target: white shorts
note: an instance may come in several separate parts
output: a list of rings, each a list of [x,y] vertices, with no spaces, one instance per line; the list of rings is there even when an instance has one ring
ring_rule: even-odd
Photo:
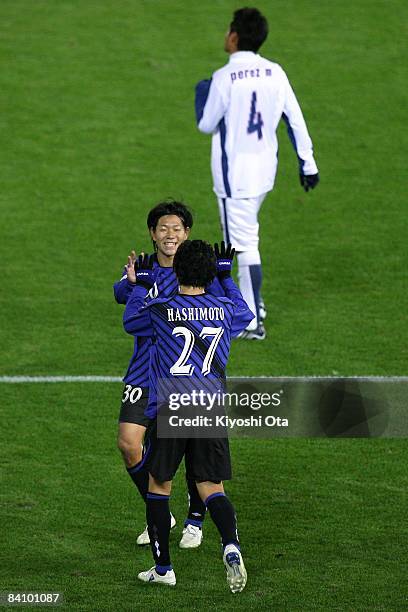
[[[266,193],[254,198],[241,199],[225,198],[218,198],[218,202],[221,222],[224,238],[227,243],[230,242],[237,252],[241,252],[258,250],[259,236],[259,231],[258,214]]]

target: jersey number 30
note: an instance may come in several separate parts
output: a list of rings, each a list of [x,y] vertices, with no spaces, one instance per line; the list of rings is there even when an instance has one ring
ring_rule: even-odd
[[[247,133],[249,134],[257,132],[258,136],[258,140],[262,139],[263,136],[262,131],[262,127],[264,123],[262,119],[261,113],[256,111],[257,96],[255,90],[252,95],[249,119],[247,129]]]
[[[179,358],[176,362],[170,369],[170,373],[174,376],[186,375],[190,377],[193,373],[195,366],[187,363],[194,345],[195,337],[192,331],[185,327],[179,326],[174,328],[172,334],[178,336],[184,336],[185,341],[183,349]],[[223,327],[203,327],[199,335],[200,338],[212,337],[212,340],[207,350],[202,366],[201,373],[205,376],[210,372],[212,360],[213,360],[217,346],[224,331]]]

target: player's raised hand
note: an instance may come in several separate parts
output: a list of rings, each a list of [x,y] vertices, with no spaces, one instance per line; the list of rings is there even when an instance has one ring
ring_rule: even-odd
[[[226,247],[224,240],[219,247],[218,243],[214,243],[214,250],[216,258],[216,265],[218,279],[222,279],[230,276],[231,274],[232,266],[235,253],[235,250],[229,242]]]
[[[136,282],[136,277],[135,273],[134,266],[136,259],[136,254],[134,250],[133,249],[127,259],[127,263],[125,266],[126,273],[127,275],[127,279],[130,283],[135,284]]]
[[[153,265],[153,255],[149,256],[148,254],[141,253],[137,259],[135,255],[134,267],[134,271],[137,284],[145,287],[149,289],[153,286],[154,282]]]
[[[299,177],[300,179],[300,183],[303,188],[307,192],[311,189],[315,188],[319,182],[319,174],[307,175],[300,173]]]

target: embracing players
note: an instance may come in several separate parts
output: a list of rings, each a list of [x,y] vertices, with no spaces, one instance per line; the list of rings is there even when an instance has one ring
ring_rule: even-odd
[[[178,380],[188,386],[192,373],[200,381],[210,381],[214,389],[223,390],[231,338],[241,332],[254,317],[230,276],[233,254],[230,247],[217,249],[217,259],[211,246],[200,240],[182,242],[174,258],[174,268],[179,285],[178,294],[168,297],[157,297],[146,304],[146,296],[150,285],[154,283],[152,264],[148,257],[140,258],[136,264],[136,285],[127,301],[124,317],[124,329],[136,337],[155,338],[155,353],[151,359],[156,384],[151,383],[151,393],[162,380]],[[143,581],[174,586],[177,580],[170,560],[169,539],[171,520],[169,501],[172,481],[181,461],[185,458],[187,479],[196,482],[199,493],[220,533],[223,547],[223,559],[227,574],[227,580],[232,592],[243,591],[247,577],[239,545],[234,507],[224,493],[223,481],[232,478],[228,441],[227,437],[159,437],[156,420],[148,439],[149,444],[145,459],[150,474],[146,505],[148,529],[155,566],[137,576]],[[227,297],[216,297],[205,292],[217,274]],[[156,395],[149,402],[148,414],[154,418],[154,411],[166,408]]]
[[[123,393],[119,418],[118,443],[128,474],[145,502],[148,488],[148,474],[143,459],[143,442],[147,426],[151,422],[145,413],[149,394],[149,366],[152,347],[152,338],[135,334],[134,339],[134,350],[124,380],[125,385]],[[152,273],[153,285],[146,299],[159,296],[166,297],[177,293],[178,282],[173,270],[173,258],[180,245],[188,238],[193,222],[192,214],[183,203],[175,201],[166,201],[160,203],[149,212],[147,219],[147,225],[155,250]],[[189,507],[180,544],[180,548],[194,548],[200,545],[202,538],[202,525],[205,515],[205,507],[199,495],[194,481],[188,479]],[[135,257],[133,251],[129,257],[121,280],[114,285],[114,293],[116,301],[121,304],[126,304],[134,288],[136,280],[134,268]],[[147,526],[137,539],[137,545],[150,544]],[[223,295],[223,290],[216,279],[207,290],[216,295]],[[175,527],[175,520],[172,515],[171,522]]]

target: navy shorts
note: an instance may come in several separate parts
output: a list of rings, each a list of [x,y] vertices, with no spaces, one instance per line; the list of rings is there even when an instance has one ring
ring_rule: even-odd
[[[146,467],[155,479],[161,482],[173,480],[181,461],[185,457],[186,478],[198,481],[209,481],[217,483],[226,480],[230,480],[232,476],[230,452],[228,438],[157,438],[157,420],[155,420],[151,427],[149,438],[150,443],[149,456],[147,460]]]
[[[147,427],[151,424],[151,420],[144,414],[148,404],[149,389],[131,385],[130,384],[126,384],[123,390],[120,412],[119,417],[119,422],[133,423]]]

